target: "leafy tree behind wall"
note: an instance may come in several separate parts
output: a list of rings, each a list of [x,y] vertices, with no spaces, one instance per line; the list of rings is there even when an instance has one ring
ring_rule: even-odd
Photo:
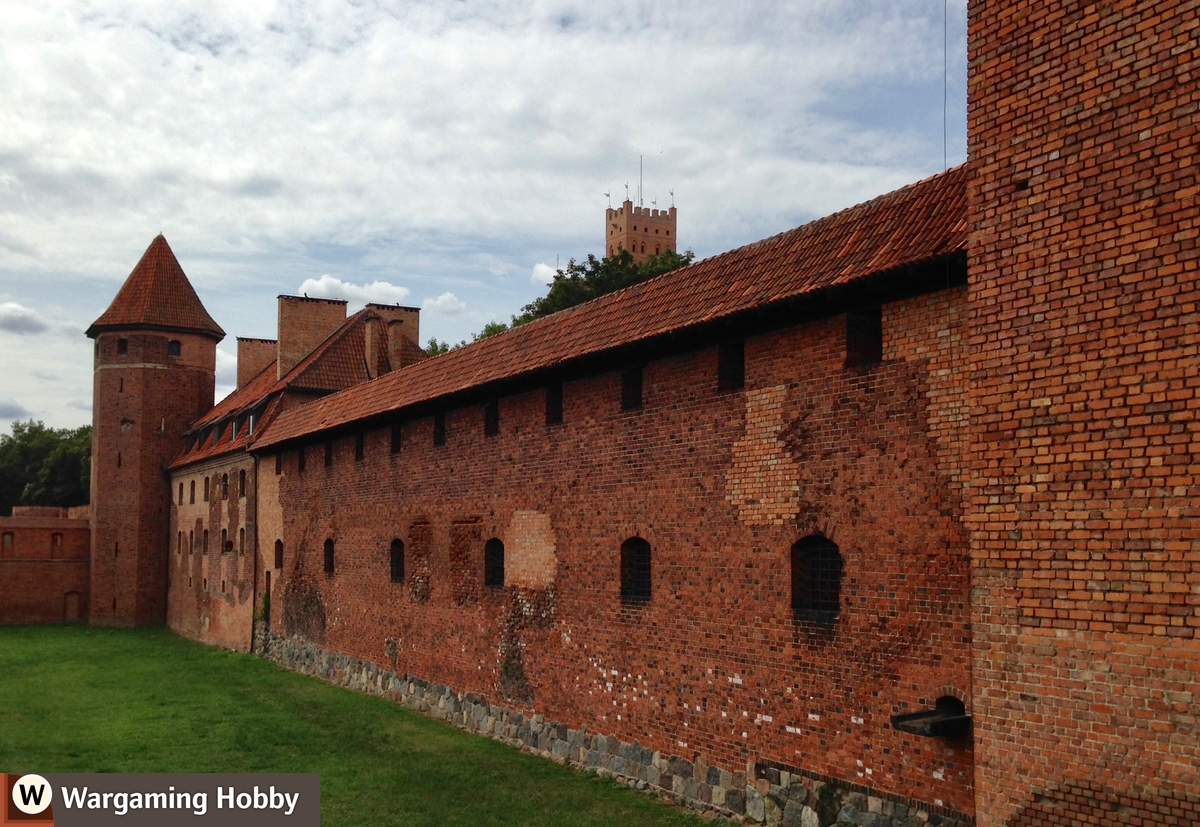
[[[557,271],[546,295],[524,306],[520,315],[512,316],[511,327],[515,327],[673,270],[690,263],[695,258],[692,252],[679,253],[669,249],[636,263],[629,251],[621,248],[616,254],[599,259],[590,254],[583,263],[571,259],[566,268]],[[510,325],[492,320],[481,332],[472,336],[472,342],[491,336],[509,329]],[[426,350],[432,356],[466,344],[466,340],[454,345],[432,338]]]
[[[13,422],[11,434],[0,435],[0,516],[9,516],[14,505],[27,505],[67,507],[86,504],[89,500],[91,439],[91,425],[69,430],[49,428],[42,423],[31,420],[27,422]]]

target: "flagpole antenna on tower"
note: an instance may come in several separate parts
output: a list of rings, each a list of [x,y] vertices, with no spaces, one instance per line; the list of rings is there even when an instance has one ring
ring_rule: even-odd
[[[611,190],[604,192],[604,194],[608,201],[608,207],[611,208]]]
[[[639,155],[639,174],[638,197],[638,206],[642,208],[643,204],[643,156]]]

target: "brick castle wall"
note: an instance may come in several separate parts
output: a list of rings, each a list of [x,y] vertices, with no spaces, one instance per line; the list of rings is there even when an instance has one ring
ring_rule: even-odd
[[[0,624],[31,623],[56,623],[86,620],[88,611],[90,530],[87,518],[68,518],[67,509],[16,507],[12,517],[0,517]]]
[[[969,137],[971,164],[970,323],[973,383],[968,524],[972,533],[977,806],[981,824],[1106,823],[1176,824],[1200,821],[1195,793],[1200,777],[1200,529],[1197,524],[1200,369],[1197,304],[1197,5],[1190,2],[1076,4],[979,0],[971,4]]]
[[[551,719],[733,773],[757,766],[791,767],[883,795],[922,795],[928,809],[969,818],[973,811],[971,742],[908,736],[890,728],[891,714],[931,707],[944,694],[971,704],[967,557],[961,513],[962,370],[966,362],[962,289],[887,306],[883,363],[846,369],[845,316],[747,339],[745,390],[718,394],[716,348],[656,361],[644,366],[644,408],[622,412],[619,372],[566,382],[563,426],[546,426],[544,393],[530,392],[499,399],[500,434],[485,437],[482,405],[447,412],[445,447],[435,447],[430,417],[403,425],[401,451],[392,453],[390,428],[365,433],[363,458],[356,461],[354,437],[334,440],[328,468],[323,443],[307,446],[302,474],[297,451],[284,453],[278,477],[271,456],[260,464],[260,571],[272,570],[275,540],[285,544],[284,566],[273,577],[270,628],[288,638]],[[795,617],[791,607],[790,548],[813,533],[836,541],[845,562],[840,617],[832,627]],[[633,536],[652,545],[652,599],[641,606],[621,602],[619,547]],[[493,537],[506,543],[506,588],[485,587],[483,547]],[[391,541],[404,542],[405,579],[391,582]],[[333,541],[334,572],[325,572],[325,540]]]

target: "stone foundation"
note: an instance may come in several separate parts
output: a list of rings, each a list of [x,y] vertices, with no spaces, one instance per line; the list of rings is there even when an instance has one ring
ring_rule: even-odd
[[[737,773],[677,756],[664,755],[641,745],[558,723],[490,703],[487,698],[384,669],[376,665],[258,628],[253,651],[287,669],[319,678],[331,684],[388,699],[434,718],[603,777],[611,778],[632,788],[659,794],[679,805],[729,818],[789,827],[828,827],[836,824],[863,827],[967,827],[974,820],[952,810],[893,795],[776,764],[756,763]]]

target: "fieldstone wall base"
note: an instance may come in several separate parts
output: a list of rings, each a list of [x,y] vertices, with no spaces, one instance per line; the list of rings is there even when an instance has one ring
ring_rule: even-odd
[[[385,698],[458,727],[626,785],[631,788],[657,794],[682,806],[736,820],[791,827],[968,827],[974,821],[962,815],[912,801],[868,794],[830,780],[819,780],[773,766],[757,764],[753,773],[733,772],[678,756],[664,755],[639,744],[546,720],[542,714],[529,715],[496,705],[476,693],[460,693],[447,686],[385,669],[375,664],[259,629],[255,635],[255,653],[285,668],[322,679],[330,684]]]

